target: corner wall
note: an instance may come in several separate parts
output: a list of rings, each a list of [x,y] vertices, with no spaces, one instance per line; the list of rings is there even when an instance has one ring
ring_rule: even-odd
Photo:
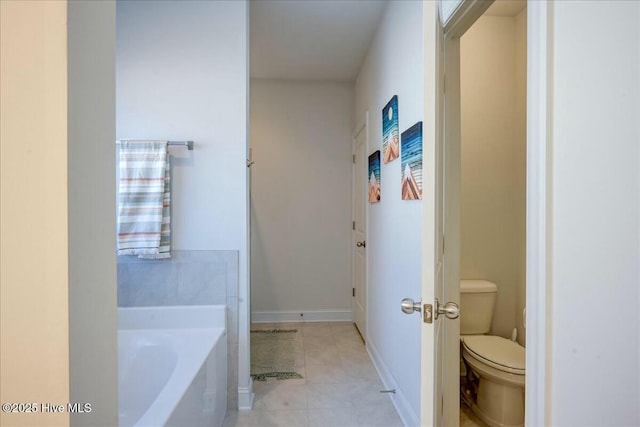
[[[640,3],[623,1],[601,2],[549,2],[549,75],[551,88],[548,108],[552,154],[549,164],[552,186],[548,193],[551,238],[547,249],[551,268],[549,289],[553,303],[548,305],[550,353],[546,360],[551,366],[546,393],[549,406],[546,423],[550,425],[611,426],[640,425],[640,274],[638,270],[640,221],[639,179],[640,111]]]
[[[66,404],[69,400],[69,339],[67,203],[67,74],[66,52],[67,30],[67,1],[51,2],[0,1],[0,160],[0,226],[1,244],[0,249],[0,399],[1,403],[28,402]],[[65,413],[43,413],[38,405],[38,413],[0,413],[0,424],[4,426],[64,426],[69,424],[69,415]]]
[[[246,160],[247,156],[248,34],[248,5],[246,1],[189,2],[187,7],[181,2],[155,1],[127,1],[117,3],[117,43],[116,83],[117,93],[116,138],[186,140],[195,141],[193,152],[178,146],[171,148],[172,164],[172,249],[188,251],[199,250],[239,250],[238,300],[238,385],[244,400],[249,399],[250,386],[248,348],[248,329],[247,178]],[[237,396],[229,396],[230,405],[235,405]]]
[[[118,424],[117,373],[116,265],[114,200],[115,196],[114,130],[115,126],[115,1],[85,2],[72,1],[68,5],[68,23],[69,151],[68,161],[69,221],[69,294],[70,398],[71,402],[92,403],[91,413],[71,414],[71,424],[83,426]]]
[[[387,388],[396,388],[396,393],[391,397],[406,425],[418,425],[420,414],[420,349],[421,323],[417,317],[404,315],[398,306],[404,297],[421,298],[422,271],[422,201],[402,201],[401,196],[401,160],[399,158],[387,164],[381,163],[381,202],[367,206],[369,214],[367,247],[368,307],[367,346]],[[399,131],[403,132],[417,122],[423,120],[424,86],[422,2],[392,2],[388,3],[356,82],[355,122],[360,122],[369,111],[369,144],[366,155],[382,148],[382,109],[394,95],[398,95]]]
[[[354,92],[352,83],[291,81],[251,79],[251,143],[253,158],[251,191],[252,239],[251,257],[252,267],[252,321],[351,320],[351,141],[354,124],[353,115]]]

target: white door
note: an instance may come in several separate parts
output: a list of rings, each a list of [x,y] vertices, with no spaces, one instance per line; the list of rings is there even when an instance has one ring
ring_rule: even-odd
[[[455,341],[456,337],[448,335],[453,331],[445,323],[459,322],[437,314],[438,307],[435,302],[443,303],[448,302],[446,288],[446,267],[444,235],[444,173],[443,126],[444,106],[443,99],[444,95],[443,62],[444,36],[435,2],[424,2],[425,45],[425,113],[423,141],[424,146],[423,169],[425,176],[423,180],[423,246],[422,317],[421,366],[421,425],[458,425],[457,410],[453,414],[446,410],[444,397],[448,388],[456,384],[447,384],[452,363],[459,365],[459,360],[453,355],[446,357],[445,352],[447,341]]]
[[[459,202],[460,162],[459,55],[459,34],[446,33],[440,20],[439,2],[424,2],[425,102],[423,133],[423,273],[421,306],[413,307],[422,312],[421,355],[421,425],[454,426],[459,425],[459,309]],[[468,27],[483,11],[472,2],[464,1],[463,25]],[[448,82],[445,94],[445,70]]]
[[[421,425],[454,426],[459,425],[459,319],[459,210],[460,172],[460,66],[459,43],[462,35],[492,3],[463,0],[458,2],[446,24],[441,22],[440,2],[424,2],[425,96],[424,144],[423,237],[423,268],[422,301],[423,320],[421,354]],[[433,313],[431,320],[428,311],[429,304]]]
[[[367,146],[367,120],[365,119],[363,126],[356,130],[353,151],[354,155],[353,168],[353,227],[352,237],[353,281],[353,299],[354,321],[362,337],[366,340],[366,230],[367,176],[366,150]]]
[[[445,262],[444,255],[444,203],[443,194],[444,176],[442,140],[443,126],[439,121],[443,118],[443,68],[440,62],[444,36],[438,17],[436,2],[423,2],[425,64],[424,64],[425,92],[423,134],[423,251],[422,302],[414,302],[408,299],[402,300],[402,310],[409,315],[413,309],[422,315],[421,342],[421,406],[420,423],[425,426],[432,425],[441,426],[446,419],[448,425],[457,425],[457,420],[448,420],[444,415],[445,365],[454,362],[443,357],[444,343],[448,329],[444,328],[445,316],[437,316],[436,301],[444,301]]]

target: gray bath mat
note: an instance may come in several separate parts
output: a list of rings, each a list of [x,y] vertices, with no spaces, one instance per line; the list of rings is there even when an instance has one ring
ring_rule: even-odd
[[[267,378],[275,378],[279,380],[298,378],[304,378],[299,373],[295,372],[295,339],[296,329],[270,329],[266,330],[251,330],[251,376],[254,380],[261,381],[266,381]]]

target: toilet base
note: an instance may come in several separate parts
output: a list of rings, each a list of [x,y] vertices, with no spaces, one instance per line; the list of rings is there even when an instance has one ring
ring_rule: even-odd
[[[464,401],[481,420],[492,427],[522,427],[524,423],[524,381],[507,381],[504,376],[497,372],[494,368],[482,365],[470,357],[462,357],[467,367],[467,374],[461,385],[461,396]],[[469,356],[465,350],[464,355]]]
[[[518,387],[507,387],[503,384],[496,384],[485,380],[481,380],[477,403],[473,401],[473,396],[463,387],[461,387],[461,398],[472,410],[476,416],[491,427],[523,427],[524,409],[522,389]]]

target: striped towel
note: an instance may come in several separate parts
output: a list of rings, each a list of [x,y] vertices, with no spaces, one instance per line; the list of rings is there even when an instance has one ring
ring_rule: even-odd
[[[119,157],[119,188],[117,221],[118,233],[117,242],[119,255],[137,255],[141,258],[159,259],[170,258],[170,165],[168,159],[168,141],[144,141],[122,140],[120,144]]]

